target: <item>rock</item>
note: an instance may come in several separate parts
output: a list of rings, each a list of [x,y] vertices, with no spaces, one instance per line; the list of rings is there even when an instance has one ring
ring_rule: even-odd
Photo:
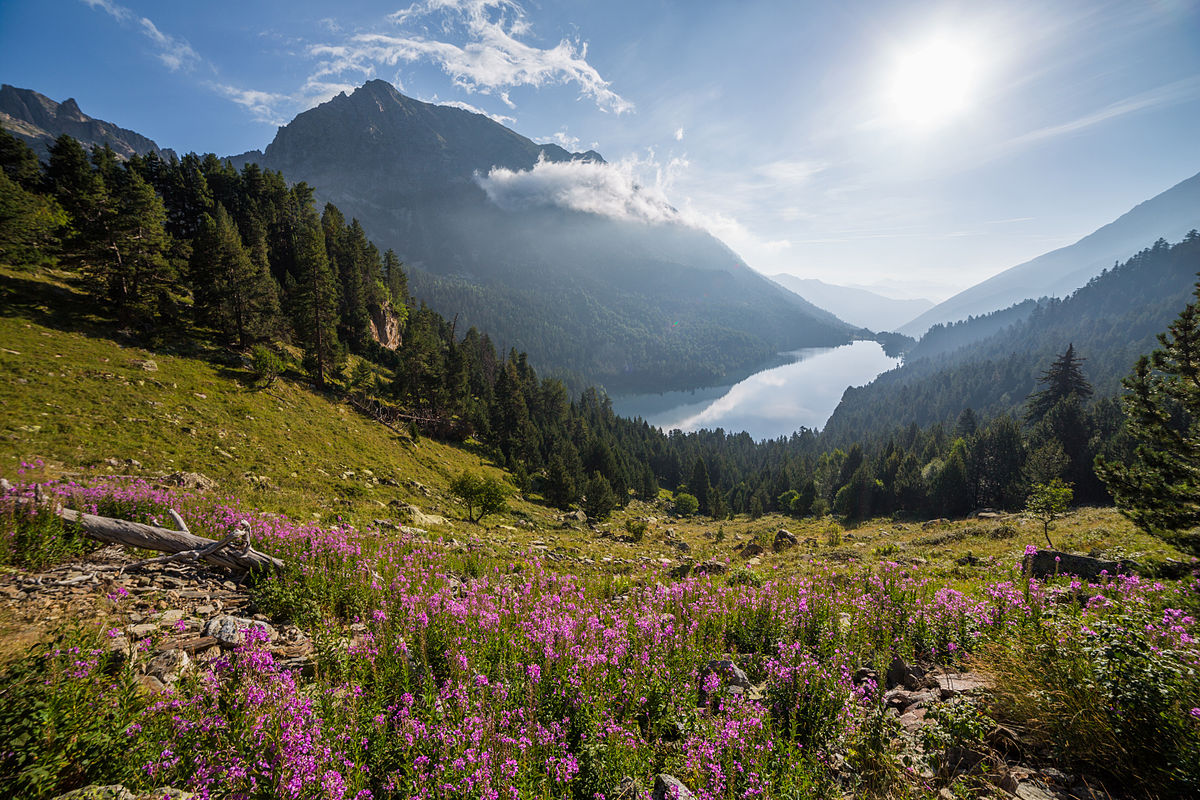
[[[938,683],[942,699],[947,699],[956,695],[993,688],[993,682],[987,676],[974,672],[963,672],[961,673],[950,673],[937,676]]]
[[[985,756],[970,749],[956,746],[946,747],[939,759],[939,770],[943,776],[950,776],[973,771],[984,761]]]
[[[668,544],[681,552],[686,553],[691,552],[691,547],[686,541],[680,540],[673,540]]]
[[[878,673],[873,669],[869,667],[860,667],[855,673],[853,677],[853,682],[855,686],[862,686],[866,681],[871,680],[878,686],[880,681]]]
[[[925,717],[927,713],[925,707],[914,707],[904,712],[899,718],[899,725],[906,731],[910,733],[914,733],[922,727],[926,725]]]
[[[901,657],[895,654],[886,673],[886,688],[891,689],[901,686],[911,691],[917,691],[920,687],[920,678],[913,669],[908,666]]]
[[[107,786],[93,785],[74,790],[57,796],[54,800],[137,800],[136,796],[121,784]]]
[[[162,481],[167,484],[177,486],[188,490],[207,491],[215,490],[218,486],[217,482],[199,473],[179,471],[163,477]]]
[[[940,694],[932,691],[911,691],[903,689],[895,689],[885,693],[885,702],[887,706],[895,708],[900,711],[904,711],[914,706],[923,707],[940,698]]]
[[[575,521],[581,523],[587,523],[588,518],[585,512],[581,509],[565,514],[565,519]]]
[[[408,505],[400,507],[400,514],[404,517],[413,525],[419,527],[425,527],[437,525],[443,525],[447,522],[444,517],[431,514],[426,514],[417,507],[413,505]]]
[[[156,362],[150,358],[143,361],[134,361],[133,365],[142,369],[148,372],[157,372],[159,368]]]
[[[948,519],[942,518],[929,520],[922,524],[922,530],[928,530],[936,527],[947,526],[950,524]]]
[[[178,681],[191,665],[191,660],[184,649],[172,649],[162,651],[155,655],[149,663],[146,670],[147,674],[157,678],[165,685],[169,685]]]
[[[1092,557],[1072,554],[1051,550],[1038,550],[1034,553],[1025,556],[1022,563],[1023,572],[1033,577],[1041,578],[1065,574],[1075,575],[1086,580],[1093,580],[1099,578],[1102,572],[1107,572],[1111,578],[1119,573],[1131,571],[1126,567],[1124,569],[1121,563]]]
[[[755,542],[750,542],[743,547],[740,551],[740,556],[743,558],[751,558],[760,555],[764,552],[764,548]]]
[[[222,647],[231,648],[244,643],[246,630],[252,628],[256,628],[266,632],[269,641],[275,641],[278,637],[277,631],[265,622],[227,615],[211,618],[206,623],[203,630],[203,636],[215,638]]]
[[[678,579],[684,579],[688,577],[692,570],[693,566],[692,562],[681,562],[681,563],[672,568],[669,573],[671,577]]]
[[[166,686],[156,677],[152,675],[144,675],[139,678],[139,684],[144,691],[154,694],[162,692],[166,690]]]
[[[136,638],[143,638],[152,635],[158,631],[158,626],[153,623],[145,623],[134,625],[129,628],[130,635]]]
[[[746,690],[752,689],[752,685],[746,673],[730,659],[713,659],[700,671],[699,680],[702,686],[709,674],[717,673],[724,677],[728,684]]]
[[[773,549],[777,554],[798,544],[798,540],[791,532],[784,528],[780,528],[775,535],[773,542]]]
[[[656,776],[653,790],[651,796],[652,800],[696,800],[695,795],[675,777],[669,774],[661,773]]]
[[[981,563],[980,559],[972,554],[968,554],[957,559],[955,563],[960,566],[977,566]]]
[[[701,575],[724,575],[727,571],[727,566],[721,562],[711,561],[707,561],[698,565],[694,568],[694,572]]]

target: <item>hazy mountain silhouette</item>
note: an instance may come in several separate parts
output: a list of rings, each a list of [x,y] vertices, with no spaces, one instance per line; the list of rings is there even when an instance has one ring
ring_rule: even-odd
[[[932,307],[934,302],[926,299],[900,299],[888,297],[866,289],[830,284],[817,279],[807,279],[781,273],[770,276],[772,280],[849,323],[868,328],[874,331],[891,331]]]
[[[735,253],[709,234],[678,221],[674,210],[636,191],[626,200],[651,214],[595,213],[561,198],[578,198],[610,176],[597,152],[571,153],[553,144],[537,144],[485,116],[407,98],[385,81],[375,80],[305,112],[280,129],[268,148],[232,157],[236,166],[252,161],[314,186],[319,200],[334,202],[348,217],[358,218],[377,245],[393,248],[409,268],[414,291],[438,311],[488,331],[501,347],[525,350],[537,366],[563,369],[613,388],[666,388],[703,384],[750,367],[783,350],[844,343],[855,329],[748,268]],[[483,189],[494,167],[511,171],[525,182],[502,197]],[[559,183],[538,183],[547,172]]]
[[[1084,285],[1092,278],[1160,238],[1170,241],[1180,241],[1191,229],[1200,228],[1200,173],[1137,206],[1117,219],[1071,245],[1050,252],[1000,273],[940,303],[899,328],[899,332],[918,337],[934,324],[952,322],[1002,309],[1024,300],[1050,296],[1063,297]]]

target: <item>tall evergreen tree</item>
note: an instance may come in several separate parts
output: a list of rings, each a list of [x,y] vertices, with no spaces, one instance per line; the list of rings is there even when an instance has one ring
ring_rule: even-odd
[[[296,235],[296,257],[298,274],[293,295],[293,313],[297,337],[304,347],[306,364],[318,388],[325,387],[327,374],[340,359],[341,351],[337,336],[337,286],[329,265],[321,223],[310,204],[300,207],[300,217]]]
[[[267,334],[274,328],[279,313],[278,290],[265,262],[255,263],[244,247],[236,226],[222,204],[217,204],[216,218],[203,214],[193,248],[191,266],[198,308],[225,334],[227,340],[236,340],[243,348]]]
[[[1131,375],[1123,381],[1129,392],[1124,398],[1127,431],[1138,444],[1131,464],[1097,457],[1096,468],[1122,513],[1147,532],[1175,541],[1200,555],[1200,537],[1193,532],[1200,524],[1200,283],[1191,302],[1159,337],[1159,348],[1138,360]]]
[[[1039,384],[1044,388],[1030,395],[1027,401],[1026,420],[1032,423],[1040,421],[1052,407],[1068,397],[1075,396],[1082,403],[1093,394],[1093,389],[1082,373],[1081,364],[1086,360],[1076,356],[1072,342],[1063,354],[1056,359],[1039,378]]]

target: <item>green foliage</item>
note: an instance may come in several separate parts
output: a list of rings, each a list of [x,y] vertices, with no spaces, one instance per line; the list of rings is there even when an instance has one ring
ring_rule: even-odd
[[[1073,489],[1059,478],[1055,478],[1047,484],[1038,483],[1033,485],[1031,493],[1027,499],[1026,510],[1044,523],[1044,534],[1050,547],[1054,548],[1048,532],[1052,522],[1066,514],[1073,497]]]
[[[699,508],[699,500],[693,495],[686,492],[682,492],[675,495],[673,509],[674,513],[682,517],[689,517],[695,515]]]
[[[1129,392],[1123,400],[1129,434],[1138,444],[1133,458],[1127,463],[1103,457],[1097,458],[1097,470],[1116,500],[1118,508],[1144,531],[1181,540],[1200,553],[1200,536],[1179,537],[1179,533],[1200,525],[1200,457],[1196,446],[1200,435],[1200,284],[1195,297],[1159,337],[1159,347],[1148,356],[1142,356],[1125,382]]]
[[[251,351],[251,368],[257,380],[268,386],[274,383],[277,378],[286,370],[287,364],[281,356],[269,347],[260,344],[254,346]]]
[[[0,539],[0,565],[17,567],[30,570],[37,570],[95,550],[100,544],[81,533],[76,526],[65,523],[57,516],[28,504],[19,503],[17,496],[0,497],[0,530],[7,532]]]
[[[612,489],[607,480],[599,471],[593,472],[587,483],[584,509],[588,516],[595,519],[603,520],[608,519],[616,505],[617,501]]]
[[[630,519],[626,519],[624,526],[627,533],[635,544],[643,541],[649,526],[647,520]]]
[[[139,754],[131,751],[127,728],[140,719],[149,701],[138,690],[132,669],[122,655],[106,647],[97,630],[68,629],[55,642],[37,647],[27,657],[5,668],[0,675],[0,742],[0,792],[9,797],[50,798],[85,785],[123,783],[134,788],[142,784]]]
[[[1083,402],[1093,394],[1093,389],[1084,376],[1080,365],[1086,360],[1076,357],[1073,344],[1069,344],[1067,350],[1054,361],[1039,377],[1038,382],[1043,388],[1028,397],[1026,403],[1026,420],[1035,423],[1042,420],[1050,409],[1070,397],[1074,397]]]
[[[467,506],[468,518],[472,523],[478,523],[486,516],[502,512],[507,509],[507,500],[511,492],[501,481],[490,475],[480,475],[465,469],[450,481],[450,491]]]

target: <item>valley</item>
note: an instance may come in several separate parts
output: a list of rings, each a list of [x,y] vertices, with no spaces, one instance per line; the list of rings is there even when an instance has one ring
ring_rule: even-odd
[[[1200,796],[1200,198],[1194,131],[1200,120],[1195,4],[1013,3],[946,8],[911,4],[527,4],[514,0],[243,4],[235,10],[133,0],[48,4],[17,0],[0,6],[0,606],[0,797],[39,800],[1186,800]]]

